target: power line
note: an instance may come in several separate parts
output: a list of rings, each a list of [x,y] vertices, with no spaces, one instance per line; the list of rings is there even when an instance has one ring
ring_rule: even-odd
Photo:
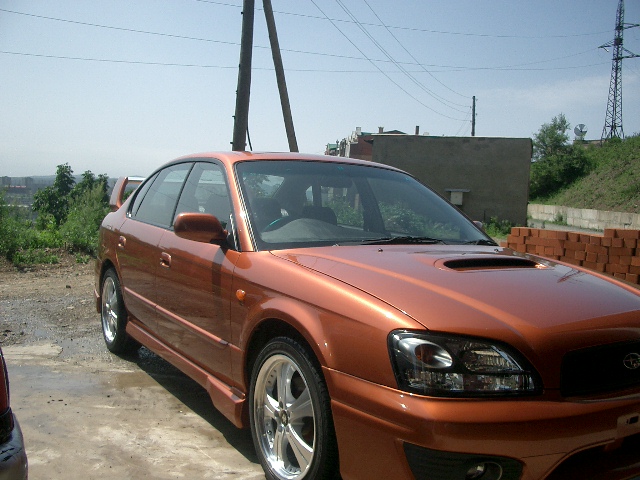
[[[387,28],[435,34],[492,38],[515,39],[538,39],[561,38],[571,38],[600,35],[608,32],[607,30],[603,31],[572,34],[540,35],[524,35],[502,34],[490,34],[463,32],[435,30],[409,27],[395,26],[389,26]],[[353,23],[352,21],[343,19],[331,18],[327,16],[321,16],[274,10],[274,13],[305,18],[325,20],[340,23]],[[243,6],[229,3],[210,0],[194,0],[196,2],[241,8]],[[363,26],[386,27],[385,25],[373,23],[362,23]]]
[[[126,28],[94,23],[78,21],[55,17],[46,16],[23,12],[5,9],[0,8],[0,12],[1,12],[30,17],[40,19],[67,23],[84,26],[121,31],[125,32],[158,36],[179,39],[193,40],[205,42],[217,43],[236,46],[241,45],[237,42],[234,42],[195,37],[173,34],[136,29]]]
[[[455,136],[460,136],[460,135],[464,128],[464,135],[465,136],[469,129],[471,124],[472,110],[471,106],[469,109],[467,113],[467,117],[463,120],[460,127],[457,132]]]
[[[415,101],[429,110],[441,116],[454,120],[461,120],[442,113],[425,104],[392,79],[388,74],[378,67],[378,65],[372,60],[342,31],[324,12],[316,3],[315,0],[310,0],[314,5],[330,22],[348,42],[352,44],[360,53],[364,57],[382,74],[397,87]]]
[[[445,103],[447,101],[434,93],[412,75],[401,65],[395,59],[374,37],[357,19],[344,4],[341,0],[335,0],[343,10],[354,22],[358,27],[371,41],[375,45],[407,78],[433,98],[445,106],[460,113],[465,113],[465,112]]]
[[[233,46],[240,46],[239,42],[226,41],[207,38],[188,36],[145,30],[120,27],[102,24],[92,23],[47,16],[39,15],[0,8],[1,12],[30,17],[44,20],[60,22],[97,28],[140,34],[164,37],[176,39],[215,43]],[[348,59],[353,60],[365,60],[361,57],[357,57],[336,54],[332,54],[291,49],[281,49],[288,52]],[[255,48],[266,49],[270,50],[270,46],[253,45]],[[206,2],[209,3],[220,3],[218,2]]]
[[[238,69],[237,65],[230,66],[210,65],[195,64],[175,63],[140,61],[123,60],[85,57],[63,56],[20,52],[0,51],[0,54],[19,56],[33,57],[66,60],[85,61],[106,63],[129,64],[138,65],[161,66],[184,67],[212,68],[227,69]]]
[[[452,92],[462,97],[466,97],[466,96],[455,91],[446,85],[438,79],[430,72],[424,67],[421,64],[411,53],[396,36],[392,33],[390,29],[382,20],[366,0],[363,0],[367,6],[380,22],[392,37],[400,46],[411,58],[416,64],[422,67],[424,71],[430,75],[434,80],[447,89]],[[463,106],[463,105],[450,102],[451,103],[458,106]],[[443,101],[448,101],[441,97]]]
[[[112,59],[88,57],[68,56],[22,52],[0,50],[0,54],[30,57],[36,57],[52,59],[86,61],[108,63],[159,66],[182,67],[212,68],[227,69],[237,69],[237,65],[228,66],[220,65],[194,64],[167,62],[138,61],[132,60]],[[320,69],[287,68],[287,71],[305,73],[336,73],[355,74],[384,72],[377,68],[374,70]],[[495,70],[512,71],[539,71],[562,70],[584,68],[603,65],[608,63],[603,63],[594,64],[570,67],[544,68],[535,69],[531,68],[501,68]],[[451,68],[456,69],[452,71],[479,70],[491,70],[491,68],[479,67],[459,67],[431,65],[435,67],[450,69],[448,70],[441,70],[438,72],[449,72]],[[272,71],[274,68],[262,67],[253,67],[254,70],[259,70]],[[414,73],[421,73],[421,71],[417,71]]]
[[[471,67],[451,65],[427,64],[404,62],[395,62],[383,59],[372,59],[365,56],[355,56],[291,49],[280,49],[285,52],[353,60],[365,60],[369,62],[390,63],[421,67],[424,71],[428,67],[447,69],[447,71],[502,70],[525,71],[530,70],[534,71],[559,70],[582,68],[602,65],[601,63],[569,67],[560,67],[541,69],[521,69],[516,67],[552,62],[578,56],[593,51],[593,49],[573,54],[546,60],[513,65],[492,67]],[[0,8],[0,12],[30,17],[43,20],[54,21],[91,27],[140,34],[195,41],[223,44],[233,46],[240,46],[239,42],[234,42],[160,32],[107,25],[33,14]],[[235,6],[221,2],[206,0],[194,0],[213,4]],[[99,59],[99,61],[112,61],[116,63],[128,63],[124,61]],[[253,45],[255,48],[270,49],[270,46]],[[146,62],[148,63],[162,65],[162,62]],[[166,64],[172,66],[181,66],[181,64]],[[39,55],[26,53],[24,55],[38,56]],[[324,71],[322,70],[299,70],[303,71]],[[12,54],[20,54],[13,52],[5,52]],[[72,58],[82,60],[82,57]],[[346,70],[339,71],[340,72],[351,72]],[[197,65],[183,65],[187,66],[199,66]],[[50,58],[56,58],[53,54]],[[145,64],[142,62],[130,62]],[[212,67],[207,64],[207,68]]]

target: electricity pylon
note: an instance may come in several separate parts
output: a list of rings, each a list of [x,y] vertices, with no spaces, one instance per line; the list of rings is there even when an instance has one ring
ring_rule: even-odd
[[[605,124],[602,132],[601,141],[613,138],[624,138],[622,122],[622,60],[626,58],[632,58],[640,56],[631,52],[623,47],[623,31],[628,28],[640,26],[637,24],[624,24],[624,0],[619,0],[616,18],[615,37],[613,41],[599,47],[605,49],[612,48],[613,52],[612,68]]]

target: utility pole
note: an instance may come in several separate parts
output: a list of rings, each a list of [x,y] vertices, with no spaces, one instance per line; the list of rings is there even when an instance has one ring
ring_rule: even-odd
[[[623,31],[628,28],[640,26],[637,24],[624,24],[624,0],[619,0],[616,18],[615,37],[613,41],[599,47],[608,51],[607,48],[611,47],[613,51],[612,68],[605,124],[601,136],[601,141],[613,138],[624,138],[622,122],[622,60],[626,58],[632,58],[640,56],[631,52],[623,47]]]
[[[233,133],[232,150],[237,151],[242,151],[246,150],[246,138],[248,127],[248,119],[251,81],[251,72],[254,18],[254,0],[243,0],[241,44],[237,91]]]
[[[271,0],[263,0],[263,4],[267,26],[278,87],[280,95],[281,104],[286,132],[290,151],[293,152],[298,152],[298,147],[292,118],[282,59],[280,51]]]
[[[474,137],[475,135],[476,114],[476,98],[474,95],[472,98],[472,125],[471,136]]]

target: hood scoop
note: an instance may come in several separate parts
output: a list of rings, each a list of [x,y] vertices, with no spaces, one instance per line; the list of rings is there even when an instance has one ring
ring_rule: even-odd
[[[442,266],[448,269],[459,271],[494,270],[499,269],[520,269],[545,268],[544,265],[528,259],[517,257],[502,257],[492,256],[490,257],[481,257],[459,258],[443,261]]]

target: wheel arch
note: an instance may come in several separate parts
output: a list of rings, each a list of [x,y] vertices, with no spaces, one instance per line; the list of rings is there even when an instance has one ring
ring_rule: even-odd
[[[262,349],[273,339],[279,337],[285,337],[293,339],[302,345],[310,354],[312,360],[324,378],[322,371],[323,363],[317,349],[308,338],[311,335],[303,329],[303,333],[299,329],[300,327],[293,324],[276,316],[269,316],[256,325],[251,334],[246,346],[246,353],[244,365],[244,380],[246,385],[249,386],[253,369],[257,358]]]
[[[110,259],[105,259],[100,268],[99,279],[99,286],[98,284],[99,289],[98,293],[101,295],[104,279],[105,275],[108,270],[113,269],[117,276],[119,281],[121,281],[120,276],[114,263]]]
[[[96,277],[94,287],[95,305],[97,313],[101,313],[102,291],[106,272],[110,269],[113,269],[118,277],[120,279],[115,266],[109,259],[105,259],[104,261],[99,264],[99,268],[96,268]]]

